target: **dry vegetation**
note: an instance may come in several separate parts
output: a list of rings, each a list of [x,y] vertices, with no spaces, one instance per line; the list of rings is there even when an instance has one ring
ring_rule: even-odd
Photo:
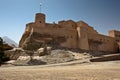
[[[19,66],[7,67],[9,66],[5,67],[5,66],[0,68],[0,80],[120,80],[120,61],[110,61],[112,62],[107,62],[91,63],[78,64],[63,66],[62,64],[56,65],[49,65],[33,66]]]

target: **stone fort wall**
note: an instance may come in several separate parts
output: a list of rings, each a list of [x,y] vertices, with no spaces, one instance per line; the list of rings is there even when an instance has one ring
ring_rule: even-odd
[[[117,43],[119,47],[118,51],[119,50],[120,53],[120,31],[115,30],[111,30],[110,32],[109,30],[109,36],[114,38],[114,39]]]
[[[82,21],[77,22],[71,21],[73,20],[63,21],[59,21],[58,24],[54,23],[46,23],[45,20],[45,15],[41,13],[37,13],[35,18],[35,22],[29,23],[26,26],[25,32],[24,33],[20,41],[19,45],[20,47],[24,47],[24,45],[30,42],[32,38],[34,44],[34,42],[41,43],[54,44],[52,45],[58,46],[58,45],[62,47],[73,48],[77,48],[87,50],[102,51],[113,52],[117,52],[118,50],[118,46],[120,46],[118,42],[116,42],[116,40],[120,40],[120,36],[119,39],[116,35],[120,35],[120,32],[109,32],[109,36],[103,35],[98,33],[94,28],[90,26],[86,23]],[[117,34],[115,35],[113,36],[113,34]]]

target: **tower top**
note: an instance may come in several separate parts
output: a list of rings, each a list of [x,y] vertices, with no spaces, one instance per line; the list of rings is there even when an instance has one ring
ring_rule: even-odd
[[[35,18],[35,22],[37,25],[37,26],[41,27],[45,27],[45,14],[41,13],[36,13]]]

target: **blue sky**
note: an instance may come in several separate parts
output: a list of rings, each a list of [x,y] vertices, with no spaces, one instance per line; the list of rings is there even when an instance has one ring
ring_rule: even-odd
[[[99,33],[107,35],[109,29],[110,30],[114,29],[116,30],[120,30],[120,0],[0,0],[0,36],[7,36],[10,38],[14,40],[18,43],[25,29],[27,23],[35,21],[34,20],[34,18],[35,14],[39,12],[39,4],[42,3],[42,13],[45,13],[46,15],[46,21],[47,23],[56,22],[56,23],[61,20],[67,20],[71,19],[75,21],[80,21],[80,20],[84,21],[95,28]]]

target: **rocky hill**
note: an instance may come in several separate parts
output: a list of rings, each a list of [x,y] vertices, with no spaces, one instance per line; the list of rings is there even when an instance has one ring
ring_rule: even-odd
[[[13,47],[18,47],[18,44],[13,40],[6,36],[2,37],[2,38],[4,42],[5,43]]]

